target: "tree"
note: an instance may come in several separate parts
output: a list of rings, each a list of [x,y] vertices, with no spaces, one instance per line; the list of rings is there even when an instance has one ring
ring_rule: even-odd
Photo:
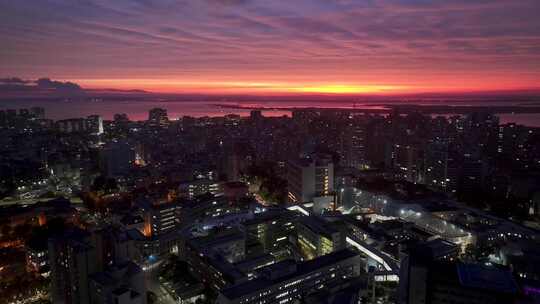
[[[287,193],[287,181],[279,177],[276,168],[276,164],[271,162],[266,162],[259,165],[250,166],[247,171],[247,178],[250,182],[259,184],[260,185],[258,194],[266,201],[273,202],[282,202],[286,201]]]

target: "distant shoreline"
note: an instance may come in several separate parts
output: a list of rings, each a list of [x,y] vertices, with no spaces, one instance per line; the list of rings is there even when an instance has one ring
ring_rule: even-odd
[[[147,120],[149,110],[156,107],[167,109],[170,119],[177,119],[184,116],[199,117],[218,117],[230,114],[244,116],[249,116],[251,110],[259,110],[264,111],[264,116],[271,117],[291,116],[291,111],[307,109],[334,111],[346,111],[360,114],[381,115],[387,115],[395,109],[401,114],[419,113],[431,116],[441,116],[464,115],[475,111],[488,112],[500,116],[502,123],[515,123],[533,127],[540,128],[540,103],[533,101],[525,103],[510,99],[508,103],[488,101],[478,102],[449,102],[445,104],[438,104],[434,101],[418,101],[414,105],[410,99],[407,104],[400,104],[387,100],[383,100],[367,102],[316,102],[302,101],[280,102],[248,101],[244,102],[223,100],[214,102],[208,101],[189,101],[167,102],[161,99],[134,100],[130,99],[121,100],[102,99],[104,100],[84,101],[80,102],[75,100],[67,101],[36,100],[0,101],[0,110],[40,107],[45,108],[45,118],[57,120],[98,115],[102,116],[104,120],[112,120],[115,113],[125,113],[133,121]]]
[[[525,113],[532,114],[536,114],[540,113],[540,106],[521,106],[517,105],[509,106],[481,106],[469,105],[465,106],[447,105],[414,105],[378,104],[368,105],[362,104],[357,108],[353,106],[351,107],[315,107],[309,106],[279,107],[271,106],[273,107],[225,104],[215,103],[214,106],[226,109],[251,110],[270,111],[284,111],[307,110],[350,111],[360,113],[382,113],[386,114],[398,109],[398,112],[403,114],[412,113],[435,114],[465,114],[473,112],[488,112],[496,114],[521,114]]]

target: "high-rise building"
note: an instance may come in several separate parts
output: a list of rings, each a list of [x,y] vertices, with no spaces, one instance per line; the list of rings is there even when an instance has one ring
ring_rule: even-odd
[[[145,236],[150,237],[158,238],[158,237],[174,231],[177,229],[179,222],[179,217],[180,207],[177,202],[161,201],[155,202],[153,203],[145,200],[138,203],[141,208],[142,208],[144,216],[144,231]]]
[[[300,203],[312,201],[315,197],[331,195],[334,190],[334,165],[332,159],[329,155],[317,154],[310,157],[304,158],[294,161],[288,162],[288,171],[287,175],[288,189],[288,199],[290,203]]]
[[[51,271],[51,286],[50,290],[52,302],[62,304],[66,303],[83,304],[90,303],[89,275],[99,270],[99,266],[96,262],[96,251],[91,242],[91,238],[90,234],[80,230],[74,230],[62,235],[58,236],[49,240],[48,250],[49,254]]]
[[[252,110],[250,113],[250,118],[253,120],[259,120],[263,118],[262,112],[259,110]]]
[[[354,117],[349,117],[346,128],[343,133],[343,161],[345,165],[350,167],[359,168],[366,166],[366,137],[365,130],[366,126]]]
[[[30,117],[30,113],[29,109],[22,108],[24,109],[19,109],[19,117],[25,119],[29,119]]]
[[[105,271],[95,273],[91,275],[89,279],[90,293],[90,303],[95,304],[145,304],[147,299],[144,272],[137,264],[129,261],[124,261],[114,265]]]
[[[423,178],[425,184],[444,190],[447,190],[451,181],[449,175],[449,160],[451,162],[448,142],[443,140],[434,140],[428,144],[426,148]]]
[[[382,166],[386,162],[387,156],[387,151],[390,134],[389,122],[383,118],[376,117],[371,120],[366,126],[366,142],[370,144],[366,146],[366,157],[368,161],[372,166],[377,167]]]
[[[146,289],[141,268],[132,261],[136,261],[139,254],[127,232],[109,228],[91,233],[77,229],[55,236],[49,240],[48,245],[49,262],[51,271],[51,286],[50,290],[53,303],[93,304],[98,303],[111,304],[115,303],[134,304],[146,304]]]
[[[101,116],[97,115],[92,115],[87,117],[86,123],[87,129],[90,133],[97,135],[99,135],[103,134],[104,130],[103,125],[103,120]]]
[[[5,126],[7,121],[6,112],[7,111],[1,110],[0,111],[0,126]]]
[[[474,193],[478,191],[483,187],[486,174],[487,165],[485,160],[479,157],[477,153],[464,153],[462,160],[461,167],[462,168],[460,186],[460,191],[463,193]]]
[[[29,242],[26,247],[26,264],[28,272],[34,272],[39,274],[45,277],[50,274],[49,259],[48,251],[46,242],[40,243],[42,242]]]
[[[499,131],[499,118],[492,113],[482,112],[469,113],[464,122],[464,134],[465,143],[469,149],[473,149],[483,150],[488,146],[490,142],[496,141]]]
[[[451,262],[443,260],[436,260],[428,249],[419,249],[402,260],[400,271],[400,280],[399,299],[401,304],[437,304],[448,303],[471,304],[494,304],[513,303],[517,299],[518,287],[510,271],[478,264],[466,264],[459,262]]]
[[[118,114],[114,114],[112,126],[113,127],[113,131],[120,132],[124,132],[124,133],[128,132],[129,125],[130,121],[128,115],[124,113],[116,113]]]
[[[419,181],[421,175],[420,170],[423,160],[421,153],[422,151],[420,143],[416,142],[410,142],[406,141],[402,143],[395,142],[391,148],[391,166],[395,174],[400,178],[415,183]]]
[[[30,112],[34,118],[39,119],[45,119],[45,109],[41,107],[32,107],[30,110]]]
[[[225,147],[223,155],[222,167],[222,171],[226,177],[226,181],[239,181],[242,172],[246,172],[246,170],[249,166],[253,164],[254,160],[254,156],[251,150],[246,148],[247,143],[235,143],[230,144]]]
[[[111,266],[118,262],[129,261],[139,262],[142,260],[142,256],[135,238],[133,238],[131,232],[125,229],[115,228],[111,226],[104,227],[106,228],[95,231],[92,236],[93,247],[95,248],[96,254],[96,262],[104,267]]]
[[[111,177],[120,177],[126,175],[133,166],[135,159],[135,153],[132,147],[128,143],[124,142],[110,142],[105,146],[101,152],[100,157],[100,167],[102,171],[106,176]]]
[[[14,109],[7,109],[6,112],[6,120],[8,124],[12,124],[16,121],[17,117],[17,111]]]
[[[82,118],[78,118],[74,119],[70,119],[60,120],[56,122],[57,129],[61,132],[64,133],[73,133],[86,132],[87,128],[87,120]]]
[[[148,123],[153,126],[166,126],[169,122],[167,111],[166,109],[158,108],[154,108],[149,110],[149,112]]]

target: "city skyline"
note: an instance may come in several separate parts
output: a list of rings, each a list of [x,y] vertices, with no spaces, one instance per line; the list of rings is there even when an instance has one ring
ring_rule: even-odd
[[[33,0],[0,0],[0,304],[310,304],[361,303],[394,304],[540,304],[540,31],[540,0]]]
[[[0,37],[4,43],[0,58],[4,77],[35,79],[42,77],[74,82],[88,89],[137,89],[160,93],[280,95],[330,94],[375,95],[517,91],[538,91],[540,81],[540,21],[534,16],[540,6],[537,1],[412,1],[332,1],[304,0],[291,3],[279,1],[204,1],[121,1],[112,3],[101,1],[74,3],[67,1],[15,2],[0,0]]]

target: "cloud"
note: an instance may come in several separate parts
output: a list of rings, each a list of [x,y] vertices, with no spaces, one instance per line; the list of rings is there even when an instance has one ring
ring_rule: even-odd
[[[509,86],[521,79],[525,86],[540,81],[540,19],[536,15],[540,8],[539,0],[508,1],[504,0],[305,0],[283,1],[253,0],[136,0],[97,0],[77,1],[61,0],[29,2],[0,0],[0,65],[4,73],[36,79],[45,70],[50,77],[63,79],[170,78],[186,81],[247,81],[262,82],[276,80],[364,82],[372,77],[376,83],[409,84],[413,81],[425,86],[429,83],[460,85],[473,82],[456,79],[459,70],[475,77],[474,83],[486,85],[493,83]]]
[[[15,77],[9,78],[0,78],[0,92],[5,93],[23,93],[46,94],[62,94],[66,95],[80,94],[84,92],[80,86],[71,82],[65,82],[52,80],[48,78],[42,78],[35,80],[25,80]]]
[[[20,79],[22,78],[15,77],[11,77],[9,78],[0,78],[0,85],[25,85],[31,81]]]
[[[43,89],[48,89],[64,91],[80,91],[83,89],[78,85],[74,83],[70,82],[68,82],[54,81],[48,78],[41,78],[35,81],[35,82],[38,88]]]
[[[228,5],[242,5],[246,4],[250,2],[250,0],[206,0],[207,2],[211,4]]]

